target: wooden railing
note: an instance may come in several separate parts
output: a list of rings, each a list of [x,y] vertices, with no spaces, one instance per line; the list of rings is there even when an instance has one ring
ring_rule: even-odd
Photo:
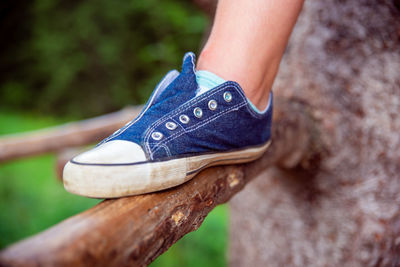
[[[68,123],[64,125],[45,129],[27,133],[5,136],[0,139],[0,162],[50,152],[55,152],[67,147],[82,146],[103,139],[134,117],[140,112],[141,108],[140,106],[137,107],[129,107],[117,112],[90,119],[72,123]]]
[[[292,168],[313,155],[317,144],[318,134],[313,127],[313,122],[307,114],[307,109],[302,104],[277,100],[272,131],[272,145],[262,158],[252,163],[237,165],[212,167],[205,170],[188,182],[174,188],[153,193],[104,201],[92,208],[68,219],[39,234],[12,245],[0,252],[0,265],[13,266],[97,266],[101,265],[114,266],[144,266],[150,263],[184,235],[198,228],[211,210],[217,205],[226,202],[262,171],[272,165],[277,165],[287,168]],[[101,139],[129,120],[141,108],[132,108],[117,113],[86,121],[21,136],[8,137],[0,140],[1,161],[9,159],[57,150],[72,145],[83,145]],[[23,151],[27,141],[32,149]]]

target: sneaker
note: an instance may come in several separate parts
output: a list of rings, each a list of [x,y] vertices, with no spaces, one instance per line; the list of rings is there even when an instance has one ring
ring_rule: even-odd
[[[140,114],[133,120],[101,142],[94,148],[70,160],[64,168],[63,179],[66,190],[75,194],[98,198],[112,198],[157,191],[179,185],[190,179],[206,167],[217,165],[242,163],[252,161],[260,157],[269,147],[272,116],[272,92],[267,108],[260,113],[246,97],[239,84],[233,81],[227,81],[199,95],[196,94],[197,87],[195,69],[195,56],[192,52],[185,54],[181,73],[175,70],[170,71],[157,86]]]

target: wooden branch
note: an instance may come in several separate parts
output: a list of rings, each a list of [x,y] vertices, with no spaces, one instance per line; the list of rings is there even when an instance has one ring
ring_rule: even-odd
[[[62,150],[57,153],[56,158],[56,162],[55,167],[57,180],[61,182],[63,181],[63,171],[64,167],[67,163],[69,161],[76,156],[86,151],[87,149],[84,150],[82,147],[74,147],[72,148],[67,148]]]
[[[141,105],[137,107],[129,107],[117,112],[90,119],[77,122],[68,123],[62,126],[58,126],[36,131],[19,134],[3,136],[0,140],[0,162],[13,159],[49,152],[54,152],[66,147],[86,145],[87,144],[98,141],[106,137],[139,114],[142,108]]]
[[[100,265],[115,266],[144,266],[150,263],[184,235],[198,228],[206,216],[216,205],[226,202],[264,169],[274,164],[283,164],[287,166],[295,166],[309,154],[314,130],[313,123],[306,114],[304,107],[299,104],[281,102],[277,101],[277,109],[274,115],[273,140],[271,147],[262,158],[252,163],[232,166],[220,166],[206,169],[190,181],[182,185],[171,189],[149,194],[110,200],[106,200],[87,211],[68,219],[53,227],[37,235],[16,244],[0,252],[0,265],[15,266],[96,266]]]

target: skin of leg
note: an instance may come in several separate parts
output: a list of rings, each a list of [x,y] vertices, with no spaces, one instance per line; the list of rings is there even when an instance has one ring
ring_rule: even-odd
[[[232,80],[239,83],[250,100],[258,109],[262,110],[267,106],[270,92],[289,38],[305,0],[219,0],[216,14],[210,36],[200,55],[197,66],[197,70],[208,70],[227,80]]]

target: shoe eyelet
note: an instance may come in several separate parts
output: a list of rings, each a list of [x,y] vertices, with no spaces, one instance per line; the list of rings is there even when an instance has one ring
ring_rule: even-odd
[[[208,103],[208,108],[211,110],[216,110],[216,109],[218,105],[216,101],[217,100],[210,100]]]
[[[193,111],[193,112],[195,116],[195,117],[200,118],[202,117],[203,113],[202,109],[198,107],[196,107]]]
[[[228,92],[224,92],[223,97],[226,102],[231,102],[232,98],[232,94],[231,93],[227,91]]]
[[[163,134],[159,132],[153,132],[151,135],[152,138],[157,141],[162,139],[163,138]]]
[[[167,122],[165,125],[168,130],[175,130],[177,128],[177,124],[173,122]]]
[[[189,123],[190,119],[187,115],[180,115],[179,119],[181,123],[185,124]]]

